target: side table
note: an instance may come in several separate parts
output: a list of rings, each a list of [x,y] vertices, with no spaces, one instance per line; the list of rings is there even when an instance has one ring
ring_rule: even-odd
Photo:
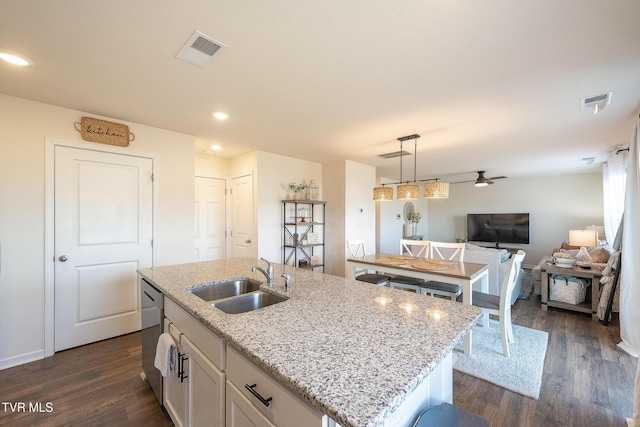
[[[596,314],[600,296],[599,281],[602,276],[602,272],[599,268],[595,267],[588,269],[581,268],[574,265],[572,268],[562,268],[548,262],[541,265],[541,303],[542,310],[547,311],[549,307],[555,307],[580,312],[592,314],[592,319],[597,320]],[[553,300],[549,300],[549,289],[550,275],[557,274],[589,279],[591,291],[587,293],[587,297],[590,295],[590,299],[585,297],[585,302],[578,304],[571,304]]]

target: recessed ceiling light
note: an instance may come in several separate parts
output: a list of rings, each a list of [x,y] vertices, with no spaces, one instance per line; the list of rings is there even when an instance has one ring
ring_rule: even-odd
[[[0,52],[0,59],[13,64],[16,65],[23,66],[27,66],[30,64],[28,60],[22,57],[12,54],[4,52]]]
[[[210,146],[211,149],[217,151],[219,151],[223,148],[219,145],[216,145],[214,144]]]
[[[227,113],[219,111],[212,113],[212,116],[219,120],[225,120],[229,117]]]

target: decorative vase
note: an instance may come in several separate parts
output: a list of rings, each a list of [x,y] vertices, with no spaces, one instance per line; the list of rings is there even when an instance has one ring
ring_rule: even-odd
[[[309,199],[312,200],[319,200],[319,188],[318,186],[315,182],[315,180],[311,180],[311,184],[309,186]]]
[[[418,235],[417,229],[418,227],[418,223],[414,222],[412,224],[411,230],[412,228],[412,236],[414,236]]]

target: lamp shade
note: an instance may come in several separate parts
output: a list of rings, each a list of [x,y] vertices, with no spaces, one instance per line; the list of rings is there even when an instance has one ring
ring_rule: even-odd
[[[425,183],[424,188],[424,198],[437,198],[444,199],[449,197],[449,183],[436,181],[434,182],[429,182]]]
[[[397,186],[397,200],[413,200],[419,198],[419,185],[415,184],[405,184]]]
[[[597,230],[569,230],[569,244],[573,246],[578,246],[582,247],[595,246],[597,245]]]
[[[391,187],[387,187],[381,186],[383,187],[375,187],[373,190],[373,200],[376,201],[384,201],[393,200],[393,188]]]
[[[605,240],[605,231],[604,226],[592,225],[591,226],[587,226],[583,228],[586,230],[594,230],[597,232],[597,236],[596,236],[599,241],[601,240]]]

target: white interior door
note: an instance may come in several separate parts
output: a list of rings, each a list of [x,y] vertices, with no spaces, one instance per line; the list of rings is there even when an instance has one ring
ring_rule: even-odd
[[[223,179],[219,179],[200,177],[195,177],[195,248],[194,261],[202,261],[224,259],[226,255],[225,246],[225,232],[226,228],[225,219],[225,212],[226,208],[225,199],[226,181]]]
[[[152,267],[152,179],[153,161],[147,158],[58,146],[55,148],[54,173],[55,179],[54,226],[55,266],[54,270],[55,290],[55,351],[61,350],[135,331],[140,329],[139,295],[136,268]]]
[[[254,256],[253,231],[253,184],[252,175],[248,175],[232,179],[232,245],[233,257],[250,257]]]

